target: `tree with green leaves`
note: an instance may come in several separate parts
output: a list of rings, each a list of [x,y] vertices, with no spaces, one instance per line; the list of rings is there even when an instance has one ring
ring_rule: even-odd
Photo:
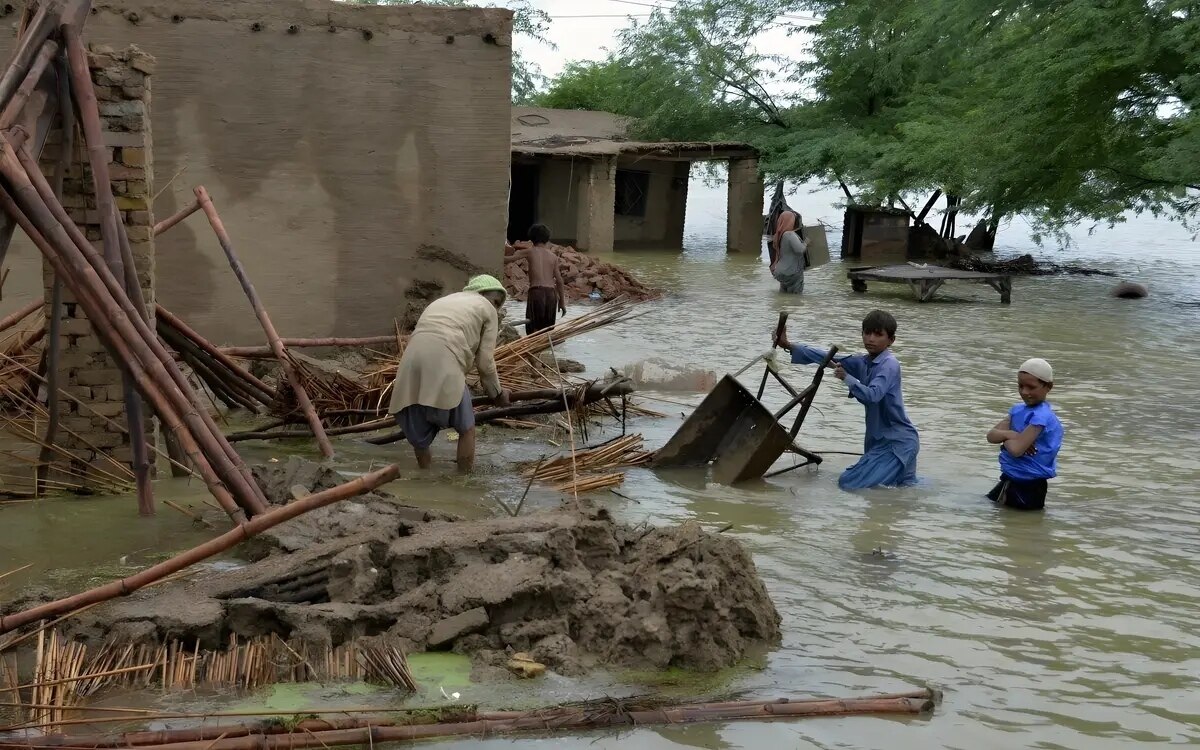
[[[1200,3],[1177,0],[1044,1],[916,0],[681,0],[624,31],[619,48],[604,63],[570,66],[539,100],[609,110],[640,118],[640,136],[675,140],[732,138],[752,143],[762,151],[764,172],[781,179],[846,181],[860,202],[916,201],[940,189],[963,209],[993,220],[1022,213],[1052,232],[1082,220],[1119,221],[1132,209],[1194,222],[1200,209]],[[754,38],[773,26],[791,27],[796,46],[792,55],[770,55],[755,50]],[[816,13],[820,22],[810,26],[788,20],[803,12]]]

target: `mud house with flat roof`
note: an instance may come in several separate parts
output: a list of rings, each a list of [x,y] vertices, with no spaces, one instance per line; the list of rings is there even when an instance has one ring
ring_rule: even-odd
[[[758,171],[758,154],[749,144],[734,142],[644,142],[629,138],[630,119],[603,112],[517,107],[512,108],[512,166],[507,235],[510,241],[526,239],[527,228],[535,222],[550,226],[555,242],[594,252],[636,248],[682,250],[690,168],[694,162],[727,162],[729,172],[727,249],[731,252],[761,253],[764,186]]]

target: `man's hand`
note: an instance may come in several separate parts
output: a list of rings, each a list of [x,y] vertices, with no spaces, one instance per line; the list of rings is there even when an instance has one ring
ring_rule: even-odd
[[[781,331],[773,343],[773,345],[790,353],[791,351],[791,345],[786,336],[786,333],[782,332]]]
[[[567,313],[567,309],[566,305],[564,300],[564,302],[560,302],[558,308],[561,315],[565,317]]]
[[[1028,457],[1032,457],[1037,455],[1037,451],[1036,446],[1032,445],[1026,450],[1024,455]]]
[[[507,389],[501,389],[500,393],[493,399],[493,402],[496,406],[503,407],[511,405],[510,395],[510,391]]]
[[[840,363],[835,365],[834,376],[838,379],[843,381],[847,378],[847,374],[843,366]]]

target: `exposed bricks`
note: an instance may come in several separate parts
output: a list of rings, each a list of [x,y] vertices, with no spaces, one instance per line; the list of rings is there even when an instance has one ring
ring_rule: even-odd
[[[151,127],[149,119],[151,75],[155,60],[133,46],[121,51],[103,45],[92,45],[88,58],[96,89],[115,200],[130,241],[139,281],[151,311],[154,298],[154,247],[152,237],[154,218],[150,200],[153,188]],[[60,327],[60,372],[64,390],[83,404],[65,398],[59,401],[62,428],[58,441],[70,458],[72,473],[102,478],[104,470],[112,474],[112,463],[96,449],[125,464],[131,460],[127,433],[122,428],[125,422],[122,372],[93,331],[90,323],[69,293],[64,293],[64,315]],[[100,218],[92,186],[92,174],[84,145],[76,141],[64,186],[63,206],[102,254]],[[53,176],[62,146],[62,133],[51,132],[42,156],[42,170]],[[46,311],[50,313],[52,273],[49,264],[44,264]],[[155,444],[155,420],[147,419],[149,443]]]

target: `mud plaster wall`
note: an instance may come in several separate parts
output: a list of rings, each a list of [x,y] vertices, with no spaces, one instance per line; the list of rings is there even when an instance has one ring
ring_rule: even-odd
[[[289,336],[368,335],[388,332],[408,305],[459,288],[472,270],[501,268],[510,144],[509,124],[511,12],[500,9],[451,9],[414,6],[361,6],[314,0],[288,2],[265,0],[131,0],[98,4],[85,29],[88,41],[122,47],[133,42],[157,59],[154,99],[155,170],[161,192],[153,208],[163,218],[188,204],[194,184],[208,187],[250,276],[281,334]],[[258,343],[263,336],[202,215],[197,214],[157,240],[158,300],[218,342]],[[23,240],[9,253],[13,269],[0,310],[18,306],[41,293],[40,258]],[[0,53],[10,53],[17,14],[7,17]]]
[[[578,193],[576,189],[576,180],[580,170],[586,167],[586,162],[569,159],[540,159],[537,163],[540,169],[539,175],[540,185],[538,200],[538,221],[550,227],[555,243],[574,245],[577,238]]]

